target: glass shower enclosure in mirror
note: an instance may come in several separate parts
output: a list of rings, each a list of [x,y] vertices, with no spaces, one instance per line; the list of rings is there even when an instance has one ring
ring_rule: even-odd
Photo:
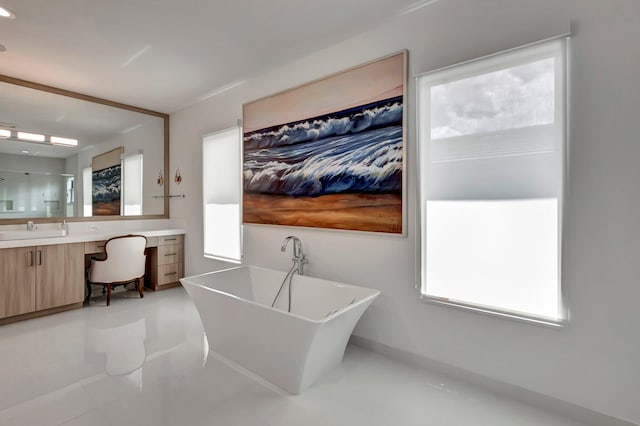
[[[166,176],[168,164],[168,115],[0,75],[0,223],[27,219],[50,218],[81,218],[100,216],[100,219],[123,217],[168,217],[167,185],[157,179],[159,175]],[[103,159],[109,157],[110,164],[105,165]],[[112,203],[105,209],[105,200]]]
[[[0,219],[6,219],[28,217],[32,218],[73,217],[75,213],[75,176],[67,173],[37,172],[19,172],[5,169],[12,166],[0,168]],[[1,154],[5,161],[5,156]]]

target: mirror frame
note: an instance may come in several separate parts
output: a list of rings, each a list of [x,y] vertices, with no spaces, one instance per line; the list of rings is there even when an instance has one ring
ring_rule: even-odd
[[[167,114],[117,102],[59,88],[0,74],[0,82],[7,83],[68,97],[144,114],[155,116],[163,119],[164,127],[164,153],[163,176],[165,176],[164,189],[164,214],[132,216],[123,216],[119,215],[82,217],[70,217],[32,218],[28,217],[22,218],[0,219],[0,225],[19,224],[24,224],[26,220],[36,223],[47,223],[65,220],[68,222],[79,222],[121,220],[169,219],[169,183],[167,179],[169,168],[169,115]]]

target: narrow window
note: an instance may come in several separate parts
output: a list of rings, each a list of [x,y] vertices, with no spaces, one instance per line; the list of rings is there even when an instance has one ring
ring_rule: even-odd
[[[143,196],[143,154],[126,155],[123,160],[123,214],[126,216],[142,215],[143,208],[142,204]]]
[[[240,262],[242,257],[241,246],[242,235],[241,228],[241,133],[239,126],[207,135],[203,139],[203,190],[204,212],[204,256],[231,262]]]
[[[565,155],[565,40],[555,40],[488,57],[430,73],[418,77],[420,160],[421,264],[421,295],[426,299],[488,312],[558,324],[564,318],[560,286],[560,245]]]
[[[82,174],[83,213],[84,217],[92,217],[92,167],[87,167],[83,169]]]

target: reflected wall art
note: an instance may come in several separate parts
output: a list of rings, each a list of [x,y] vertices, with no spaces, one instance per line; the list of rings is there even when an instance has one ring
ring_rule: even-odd
[[[125,149],[121,147],[92,158],[92,216],[109,215],[121,215],[122,172],[121,157]]]
[[[243,223],[312,227],[403,234],[404,143],[404,107],[406,84],[406,52],[401,52],[333,75],[275,95],[245,104],[243,108]]]

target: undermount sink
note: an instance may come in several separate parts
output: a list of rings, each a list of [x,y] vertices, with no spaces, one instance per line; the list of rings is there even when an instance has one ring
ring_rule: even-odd
[[[22,230],[0,231],[0,240],[9,240],[32,239],[46,238],[59,237],[63,237],[67,235],[66,229],[39,229],[37,230]]]

